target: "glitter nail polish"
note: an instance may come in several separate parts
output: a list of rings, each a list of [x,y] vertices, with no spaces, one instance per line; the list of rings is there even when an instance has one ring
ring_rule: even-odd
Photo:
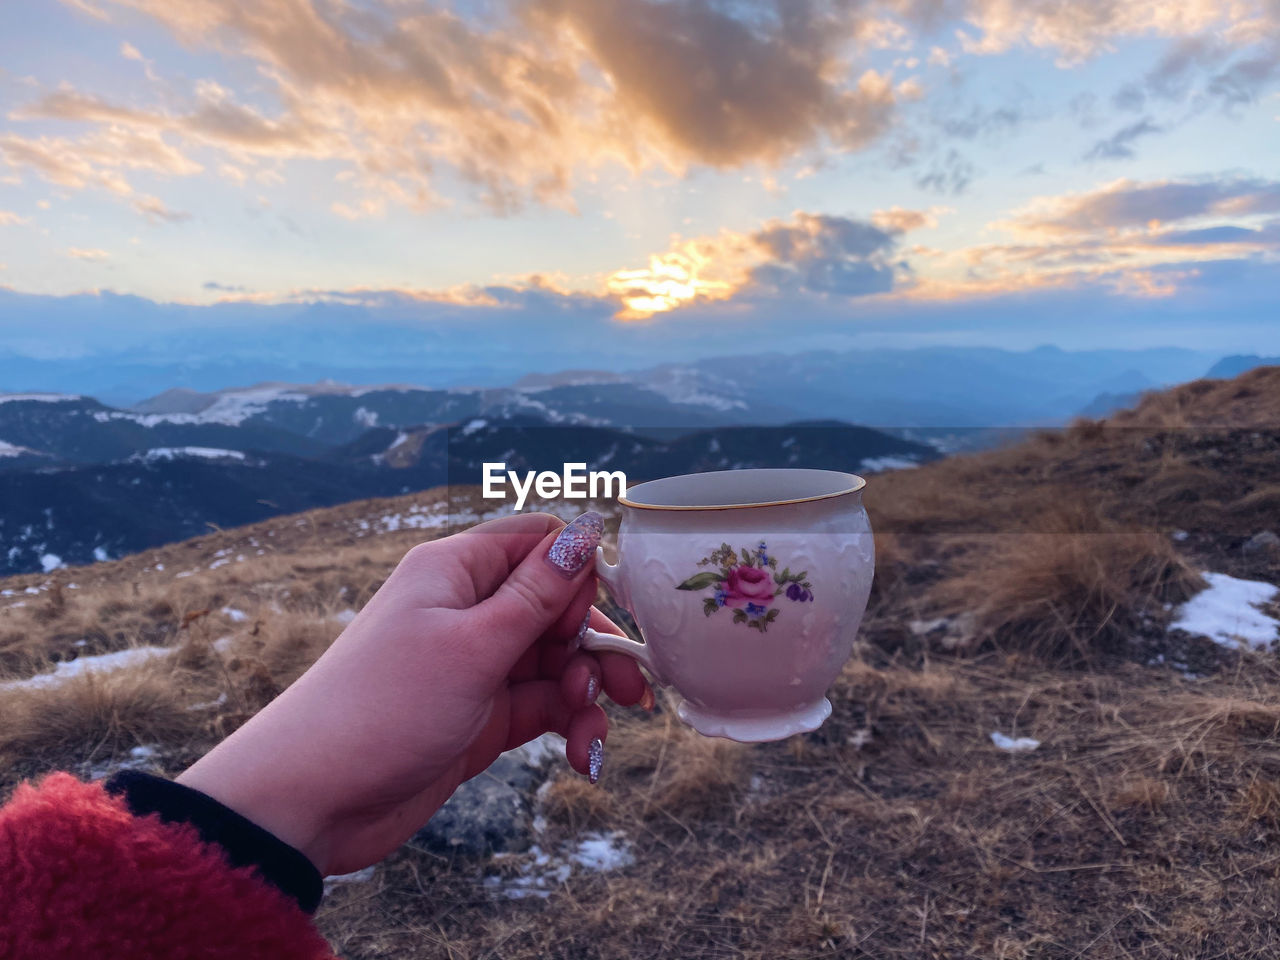
[[[588,676],[587,689],[587,703],[590,704],[596,701],[600,692],[600,680],[593,674]]]
[[[603,744],[600,738],[594,738],[589,745],[588,757],[589,763],[589,781],[594,784],[598,782],[603,760]]]
[[[564,528],[548,550],[547,559],[562,576],[570,579],[576,576],[594,555],[604,530],[603,517],[594,510],[581,515]]]

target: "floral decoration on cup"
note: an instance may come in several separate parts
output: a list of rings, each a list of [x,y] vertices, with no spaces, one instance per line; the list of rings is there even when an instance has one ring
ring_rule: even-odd
[[[733,609],[733,623],[742,623],[763,633],[781,612],[774,602],[782,597],[794,602],[813,601],[812,584],[807,578],[807,571],[791,573],[789,566],[778,572],[776,558],[769,555],[766,543],[762,540],[754,551],[744,547],[739,553],[725,543],[698,562],[697,566],[712,566],[718,568],[697,573],[678,585],[678,590],[699,591],[714,587],[714,594],[703,599],[704,614],[709,617],[725,607]]]

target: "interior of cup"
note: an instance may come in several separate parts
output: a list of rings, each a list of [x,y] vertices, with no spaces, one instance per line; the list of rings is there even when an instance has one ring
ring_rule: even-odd
[[[853,474],[815,469],[745,469],[684,475],[640,483],[629,488],[621,502],[629,506],[654,509],[723,509],[735,507],[759,506],[839,496],[857,491],[865,485],[865,480]]]

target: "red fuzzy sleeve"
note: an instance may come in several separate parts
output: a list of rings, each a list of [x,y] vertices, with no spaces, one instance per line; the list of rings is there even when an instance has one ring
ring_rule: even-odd
[[[85,784],[66,773],[48,775],[38,786],[22,785],[0,812],[0,958],[174,960],[332,959],[333,954],[298,904],[256,876],[250,867],[232,869],[219,849],[204,843],[191,825],[163,823],[156,816],[134,817],[121,799],[106,793],[99,783]]]

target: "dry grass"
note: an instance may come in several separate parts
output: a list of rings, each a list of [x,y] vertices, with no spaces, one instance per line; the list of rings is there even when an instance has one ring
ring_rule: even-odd
[[[957,572],[934,595],[952,611],[970,611],[976,619],[978,642],[990,642],[1003,649],[1027,651],[1064,666],[1096,663],[1100,657],[1123,655],[1133,639],[1163,625],[1167,605],[1184,601],[1205,583],[1164,536],[1096,531],[1095,517],[1065,511],[1036,525],[1037,532],[1000,534],[983,538],[956,564]]]
[[[1276,521],[1280,370],[1148,396],[1135,413],[1031,438],[1019,445],[874,478],[866,497],[877,533],[878,575],[859,650],[832,691],[833,716],[818,732],[781,743],[746,746],[702,739],[682,726],[665,696],[654,715],[614,707],[603,780],[593,788],[561,765],[538,796],[542,850],[558,850],[590,830],[625,833],[636,863],[608,874],[577,871],[545,900],[496,898],[484,877],[518,870],[532,858],[447,859],[408,846],[380,867],[374,882],[335,889],[320,912],[319,925],[346,958],[694,958],[939,957],[1060,958],[1272,957],[1280,954],[1274,911],[1280,888],[1280,672],[1272,655],[1227,654],[1205,640],[1196,679],[1148,661],[1171,651],[1166,607],[1196,589],[1198,568],[1280,582],[1280,558],[1242,554],[1243,539]],[[453,497],[459,509],[476,505],[457,489],[339,507],[225,532],[104,565],[0,582],[14,593],[0,601],[0,676],[24,677],[67,659],[145,644],[175,651],[143,668],[37,691],[0,690],[0,783],[61,766],[82,770],[141,745],[160,745],[162,768],[172,773],[254,713],[320,654],[413,542],[447,531],[379,530],[379,520]],[[1041,740],[1036,752],[1009,755],[991,745],[991,731]]]

